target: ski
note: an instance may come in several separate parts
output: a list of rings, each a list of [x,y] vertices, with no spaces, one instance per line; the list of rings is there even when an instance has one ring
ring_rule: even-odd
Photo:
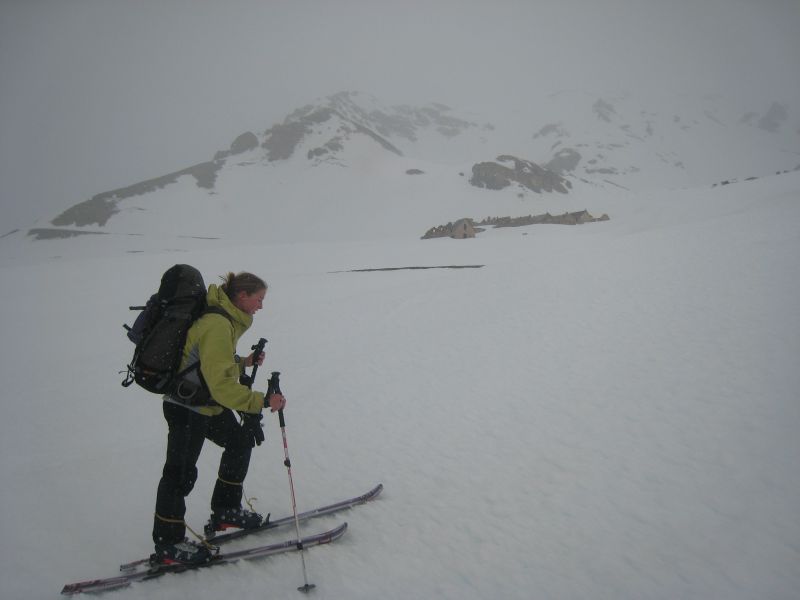
[[[365,494],[299,513],[297,517],[299,521],[303,521],[331,514],[365,503],[377,497],[383,489],[383,484],[379,484]],[[294,516],[290,515],[278,519],[270,520],[259,527],[245,530],[241,529],[226,533],[216,535],[206,540],[218,545],[253,534],[280,527],[294,524]]]
[[[378,484],[365,494],[306,511],[298,514],[298,520],[302,521],[335,513],[367,502],[377,497],[383,489],[383,484]],[[256,528],[238,530],[213,536],[206,539],[210,544],[219,545],[253,534],[258,533],[285,526],[294,524],[294,516],[290,515],[277,519],[271,520]],[[128,563],[120,565],[120,571],[125,572],[135,569],[144,564],[149,563],[149,557]]]
[[[168,573],[177,573],[231,563],[241,560],[250,560],[255,559],[329,543],[341,537],[347,529],[346,522],[333,529],[320,533],[304,537],[299,540],[292,539],[281,542],[215,555],[209,562],[198,565],[189,566],[183,565],[169,565],[143,570],[133,570],[118,576],[102,579],[98,579],[66,584],[60,593],[64,595],[73,595],[83,593],[98,593],[129,586],[133,582],[152,579]]]

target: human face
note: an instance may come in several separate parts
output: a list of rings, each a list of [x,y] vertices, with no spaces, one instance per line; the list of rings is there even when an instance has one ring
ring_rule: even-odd
[[[237,308],[252,316],[259,310],[263,308],[263,301],[267,291],[263,289],[256,292],[249,294],[243,291],[238,294],[234,303]]]

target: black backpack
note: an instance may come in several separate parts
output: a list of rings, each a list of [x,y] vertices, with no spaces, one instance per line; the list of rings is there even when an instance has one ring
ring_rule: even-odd
[[[164,273],[157,293],[151,296],[145,306],[131,306],[131,310],[141,310],[132,326],[124,325],[128,337],[136,346],[122,386],[128,387],[134,382],[148,391],[159,394],[168,394],[187,404],[198,406],[214,404],[201,377],[201,387],[183,379],[190,370],[199,369],[199,361],[179,372],[182,353],[189,328],[203,314],[213,312],[231,318],[222,309],[207,306],[205,284],[199,271],[190,265],[177,264]]]

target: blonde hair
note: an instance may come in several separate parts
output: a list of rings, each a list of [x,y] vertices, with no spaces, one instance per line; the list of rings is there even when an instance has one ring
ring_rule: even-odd
[[[268,289],[268,285],[260,278],[252,273],[242,272],[237,274],[230,272],[225,276],[219,277],[223,282],[220,287],[225,292],[229,299],[234,300],[240,292],[244,292],[248,295],[251,295],[262,290]]]

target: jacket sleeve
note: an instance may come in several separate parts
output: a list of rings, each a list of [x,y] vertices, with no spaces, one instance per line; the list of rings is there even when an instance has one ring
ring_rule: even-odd
[[[220,315],[207,316],[207,322],[199,333],[198,346],[201,372],[213,399],[222,406],[234,410],[258,414],[264,406],[264,393],[255,392],[238,382],[241,372],[240,365],[234,360],[235,344],[231,325],[225,317]]]

